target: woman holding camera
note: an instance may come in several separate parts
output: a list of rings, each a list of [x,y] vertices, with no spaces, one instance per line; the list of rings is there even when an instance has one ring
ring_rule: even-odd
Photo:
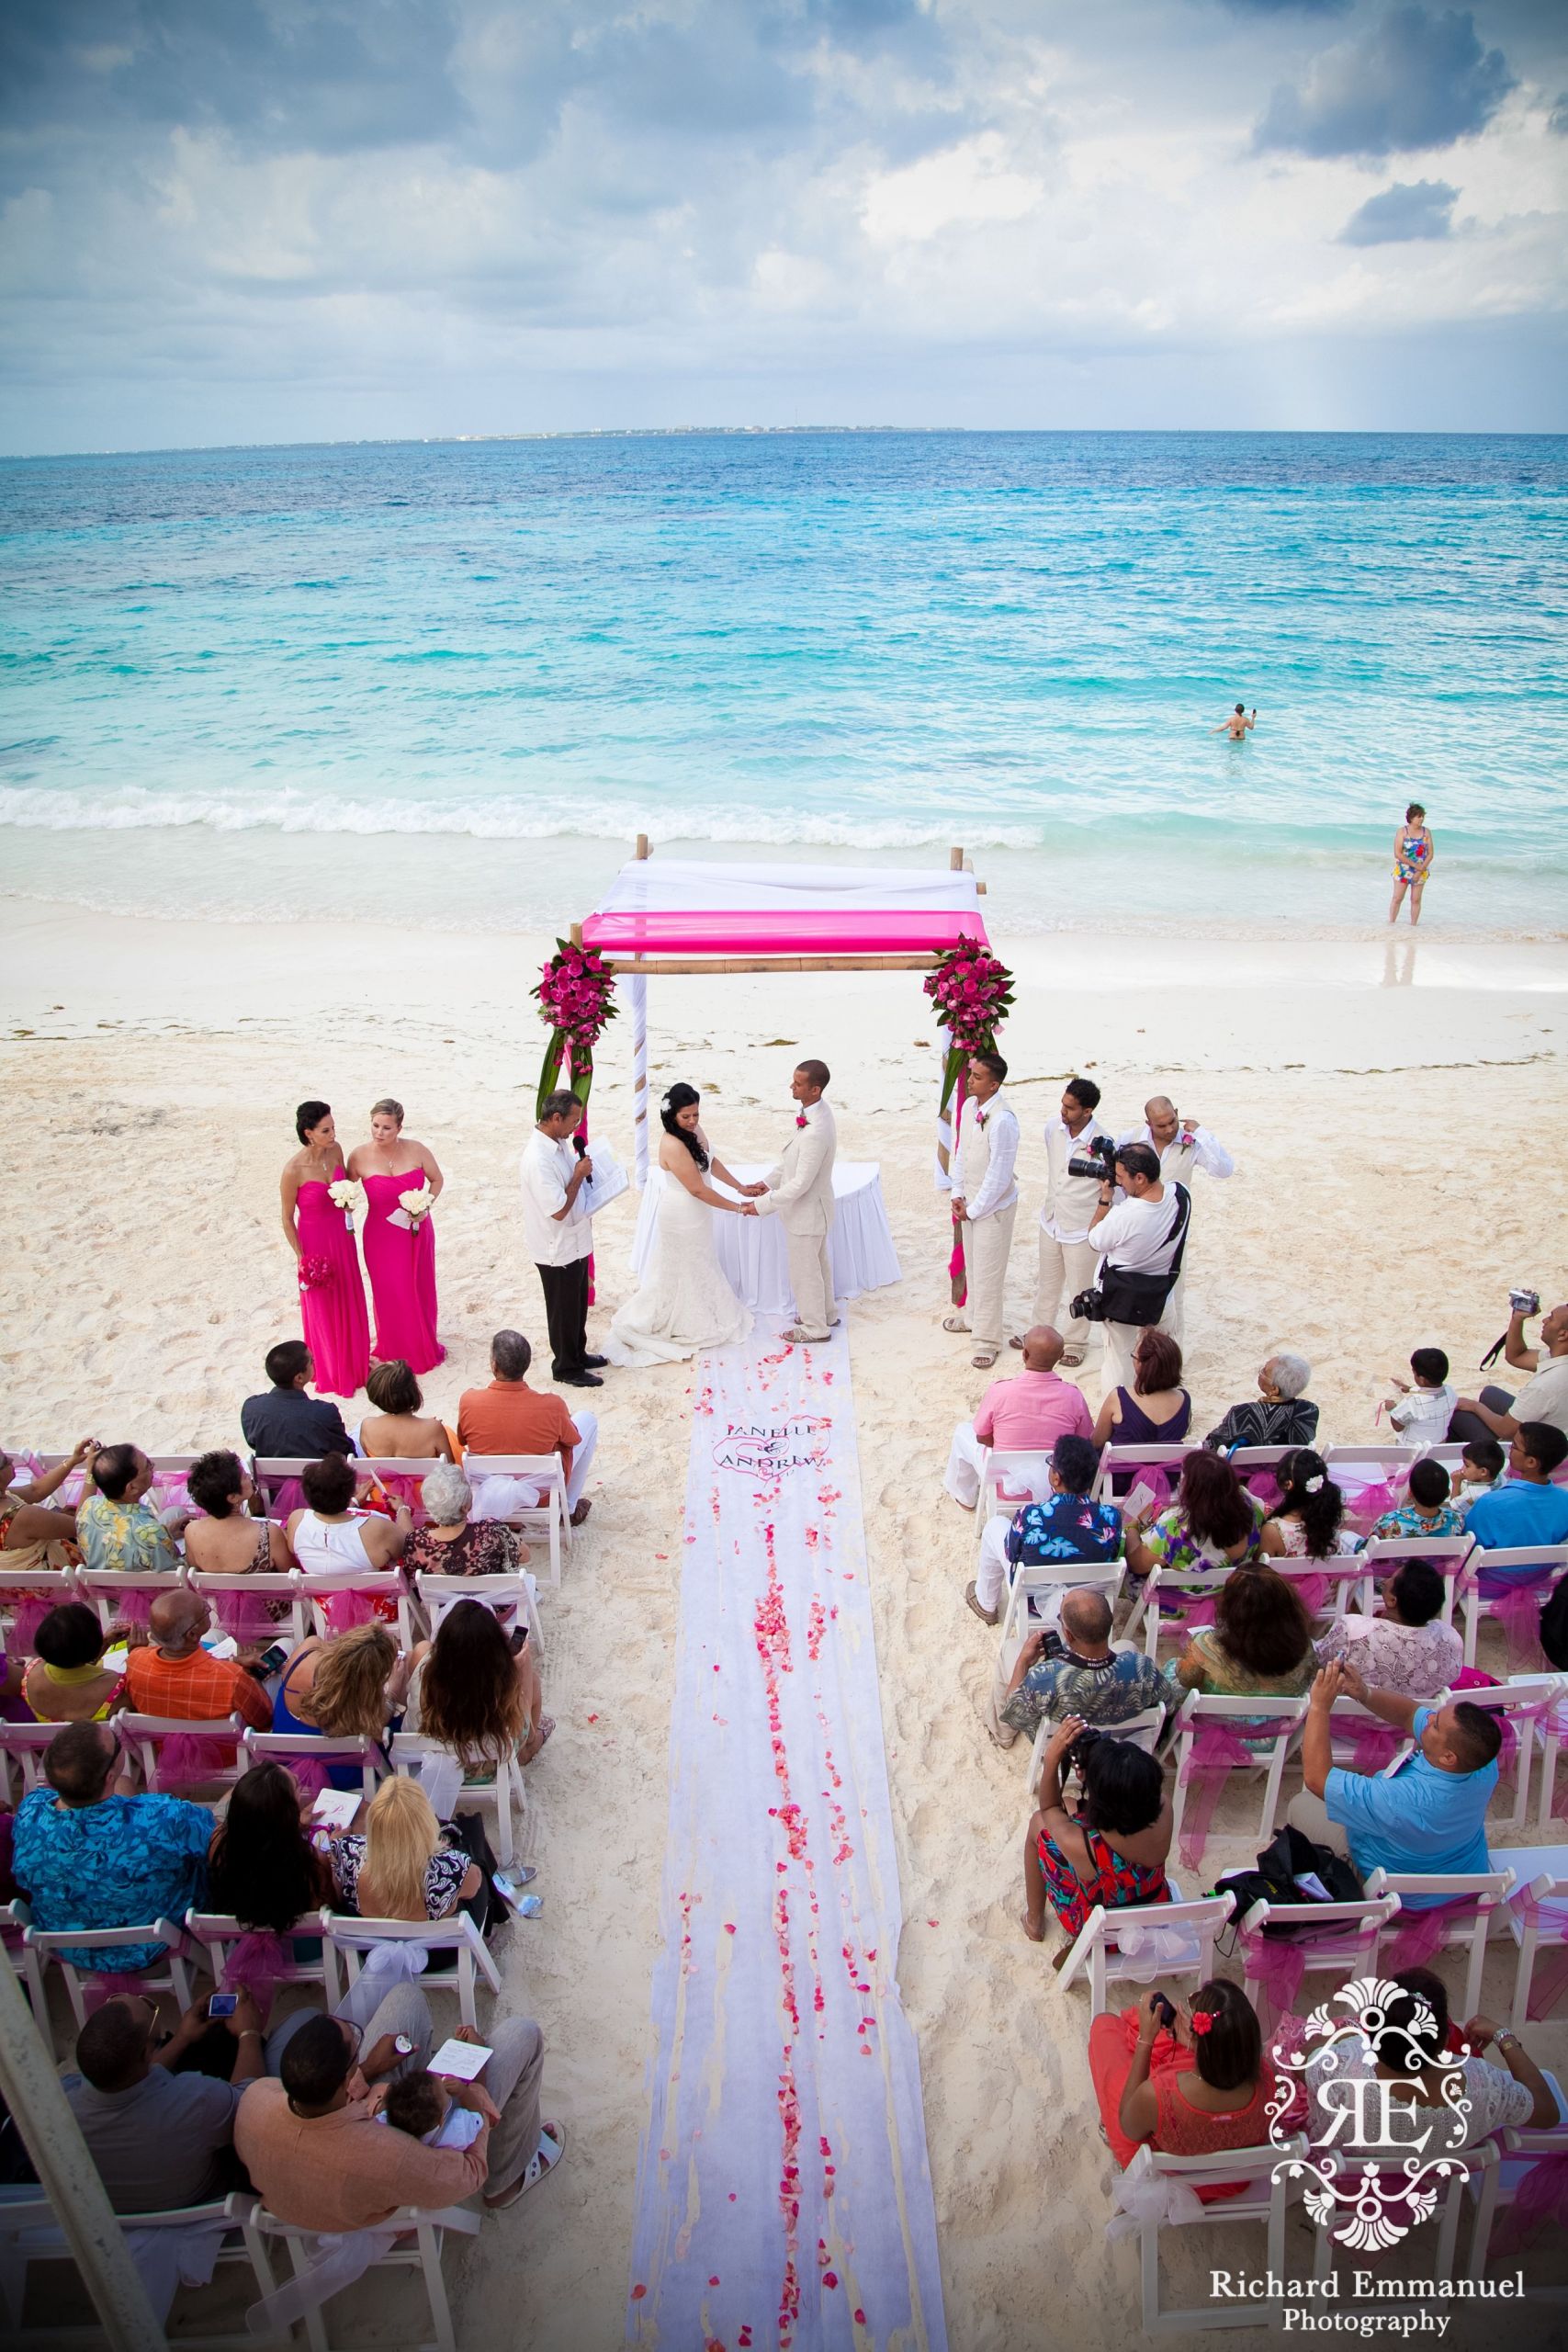
[[[1095,2018],[1089,2030],[1089,2066],[1101,2116],[1101,2133],[1123,2170],[1142,2143],[1176,2156],[1201,2155],[1267,2143],[1274,2075],[1265,2060],[1259,2019],[1243,1990],[1226,1980],[1215,1979],[1201,1987],[1188,2005],[1154,1991],[1139,2005]],[[1235,2193],[1229,2184],[1197,2189],[1204,2202]]]
[[[1024,1932],[1034,1942],[1043,1942],[1048,1901],[1067,1939],[1052,1963],[1059,1969],[1093,1909],[1170,1902],[1165,1866],[1172,1838],[1172,1811],[1158,1762],[1132,1741],[1108,1737],[1070,1714],[1057,1728],[1044,1754],[1039,1808],[1031,1818],[1024,1848]],[[1081,1784],[1078,1810],[1068,1812],[1063,1792],[1064,1775],[1071,1770]]]

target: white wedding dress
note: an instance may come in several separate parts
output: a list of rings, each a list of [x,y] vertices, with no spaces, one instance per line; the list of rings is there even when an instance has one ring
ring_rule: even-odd
[[[612,1365],[639,1367],[687,1359],[703,1351],[745,1340],[752,1327],[752,1315],[737,1296],[716,1259],[713,1221],[721,1213],[686,1189],[676,1175],[666,1171],[660,1193],[653,1251],[638,1291],[613,1317],[604,1347]]]

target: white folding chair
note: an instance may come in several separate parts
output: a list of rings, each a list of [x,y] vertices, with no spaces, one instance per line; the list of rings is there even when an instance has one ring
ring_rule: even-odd
[[[57,2328],[23,2327],[28,2270],[32,2264],[74,2259],[48,2198],[39,2189],[0,2191],[0,2301],[7,2313],[6,2345],[41,2352],[58,2340],[62,2347],[83,2341],[83,2328],[68,2324]],[[271,2294],[276,2283],[257,2222],[258,2199],[249,2195],[231,2191],[224,2199],[194,2206],[123,2215],[118,2222],[125,2236],[147,2231],[182,2234],[224,2224],[216,2256],[218,2265],[243,2265],[249,2270],[256,2299]],[[225,2333],[181,2327],[169,2339],[186,2352],[252,2352],[263,2340],[244,2327]],[[95,2328],[93,2341],[106,2340]]]
[[[523,1502],[498,1513],[486,1513],[522,1532],[530,1543],[543,1542],[548,1548],[551,1588],[559,1587],[563,1555],[572,1549],[572,1532],[564,1471],[559,1454],[541,1456],[465,1453],[462,1465],[465,1476],[477,1489],[483,1480],[497,1478],[519,1480],[533,1489],[536,1498],[532,1504]]]
[[[1283,2278],[1286,2208],[1296,2192],[1283,2166],[1305,2159],[1309,2143],[1299,2134],[1280,2143],[1184,2158],[1157,2153],[1146,2143],[1138,2147],[1123,2178],[1130,2192],[1163,2179],[1196,2189],[1241,2182],[1240,2193],[1201,2204],[1198,2211],[1185,2216],[1144,2214],[1134,2223],[1140,2242],[1143,2332],[1152,2336],[1232,2326],[1260,2327],[1266,2316],[1256,2302],[1243,2301],[1162,2311],[1159,2291],[1159,2239],[1161,2229],[1262,2222],[1266,2231],[1265,2275]]]
[[[1517,2031],[1529,2021],[1531,1988],[1538,1963],[1544,1957],[1550,1964],[1553,1981],[1539,2008],[1543,2015],[1557,1996],[1557,1980],[1568,1977],[1568,1845],[1539,1846],[1489,1851],[1494,1869],[1510,1868],[1517,1880],[1502,1916],[1518,1952],[1509,2024]]]
[[[265,1457],[252,1455],[251,1471],[267,1516],[273,1518],[281,1516],[275,1507],[280,1490],[291,1485],[298,1486],[307,1469],[313,1466],[321,1457]]]
[[[388,1769],[381,1743],[370,1736],[261,1733],[246,1729],[241,1742],[245,1769],[269,1758],[291,1768],[296,1763],[355,1766],[360,1770],[364,1800],[369,1801]]]
[[[13,1657],[20,1650],[32,1651],[32,1639],[14,1637],[15,1627],[33,1628],[51,1610],[81,1598],[74,1568],[25,1571],[0,1566],[0,1623],[6,1629],[6,1645]]]
[[[1010,1673],[1018,1651],[1030,1632],[1055,1623],[1061,1597],[1077,1588],[1100,1591],[1114,1611],[1124,1571],[1124,1563],[1120,1559],[1108,1563],[1021,1563],[1014,1568],[1003,1606],[998,1636],[998,1657],[1004,1679]]]
[[[1499,2176],[1500,2154],[1495,2142],[1487,2139],[1473,2146],[1450,2150],[1435,2140],[1426,2152],[1428,2163],[1441,2154],[1454,2166],[1447,2177],[1428,2176],[1423,2185],[1435,2190],[1438,2198],[1438,2245],[1436,2256],[1421,2261],[1422,2277],[1438,2280],[1481,2278],[1491,2233]],[[1381,2155],[1358,2144],[1353,2154],[1320,2150],[1317,2157],[1348,2181],[1387,2178],[1407,2186],[1409,2178],[1405,2166],[1410,2149],[1398,2155]],[[1476,2182],[1477,2211],[1464,2267],[1456,2270],[1459,2223],[1468,2185]],[[1337,2242],[1330,2226],[1317,2231],[1314,2262],[1314,2279],[1327,2279],[1337,2269]],[[1380,2299],[1377,2307],[1380,2316],[1429,2311],[1429,2302]],[[1359,2264],[1366,2258],[1359,2253],[1350,2258]],[[1347,2215],[1351,2208],[1346,2203],[1339,2211]]]
[[[1513,1676],[1502,1684],[1447,1692],[1439,1704],[1454,1700],[1472,1704],[1509,1724],[1512,1736],[1515,1801],[1512,1810],[1499,1825],[1504,1831],[1523,1832],[1527,1823],[1530,1777],[1538,1728],[1568,1691],[1568,1677],[1548,1673]]]
[[[192,1907],[185,1917],[186,1936],[199,1948],[205,1963],[216,1984],[222,1986],[228,1960],[234,1947],[254,1932],[231,1915],[201,1912]],[[314,1961],[299,1960],[297,1946],[299,1940],[321,1940],[324,1913],[313,1912],[302,1915],[296,1927],[279,1939],[292,1955],[270,1972],[278,1984],[325,1985],[324,1963],[319,1955]]]
[[[261,1617],[254,1604],[286,1600],[289,1613],[288,1621],[278,1620],[272,1623],[272,1638],[287,1638],[296,1647],[307,1635],[307,1615],[299,1570],[240,1573],[202,1572],[191,1569],[186,1572],[186,1582],[211,1602],[216,1624],[225,1633],[239,1627],[246,1642],[262,1639]]]
[[[457,1962],[452,1972],[428,1970],[419,1978],[422,1992],[451,1989],[457,1994],[462,2023],[477,2028],[477,1977],[481,1974],[492,1994],[501,1992],[500,1973],[470,1914],[460,1910],[448,1918],[429,1922],[366,1918],[328,1911],[321,1915],[327,2007],[333,2012],[356,1980],[367,1956],[378,1947],[394,1942],[421,1944],[430,1954],[451,1951]],[[346,1973],[346,1985],[339,1982],[339,1961]]]
[[[151,1923],[107,1929],[69,1928],[47,1931],[30,1925],[24,1929],[24,1947],[43,1972],[51,1961],[61,1969],[78,2029],[85,2023],[87,2013],[84,1979],[96,1979],[112,1995],[116,1973],[135,1975],[138,1990],[172,1992],[182,2015],[192,2002],[184,1929],[168,1918],[160,1918]],[[64,1957],[66,1951],[103,1953],[153,1942],[164,1946],[162,1958],[132,1972],[97,1970]]]
[[[1177,1574],[1156,1564],[1145,1577],[1122,1631],[1123,1638],[1133,1640],[1141,1623],[1145,1628],[1145,1647],[1150,1657],[1156,1657],[1162,1630],[1186,1638],[1189,1617],[1195,1604],[1213,1600],[1235,1571],[1228,1564],[1213,1569],[1185,1569]]]
[[[1128,1740],[1150,1755],[1156,1752],[1167,1711],[1157,1704],[1119,1723],[1104,1723],[1093,1726],[1101,1736],[1118,1740]],[[1045,1751],[1058,1726],[1049,1716],[1043,1717],[1036,1730],[1029,1763],[1027,1789],[1031,1801],[1037,1801],[1043,1778]]]
[[[1182,1899],[1177,1883],[1167,1871],[1173,1900],[1168,1903],[1092,1908],[1059,1972],[1064,1989],[1087,1969],[1092,2016],[1106,2010],[1108,1985],[1132,1978],[1145,1987],[1154,1973],[1164,1981],[1188,1980],[1201,1985],[1215,1973],[1215,1940],[1232,1915],[1234,1897],[1225,1892],[1190,1900]]]
[[[1388,1507],[1374,1493],[1379,1487],[1385,1487],[1395,1508],[1406,1493],[1410,1468],[1420,1456],[1419,1448],[1391,1442],[1366,1445],[1330,1445],[1322,1449],[1328,1476],[1341,1487],[1345,1498],[1345,1525],[1365,1534]]]
[[[78,1591],[76,1596],[96,1609],[106,1634],[117,1622],[145,1625],[152,1600],[177,1589],[185,1581],[181,1567],[166,1572],[92,1571],[84,1566],[75,1571]]]
[[[394,1504],[406,1500],[416,1526],[428,1524],[428,1515],[424,1512],[419,1491],[424,1477],[435,1470],[454,1466],[443,1457],[410,1458],[359,1456],[353,1464],[356,1480],[364,1483],[373,1476]]]
[[[1263,1773],[1263,1797],[1258,1835],[1265,1843],[1272,1836],[1286,1756],[1300,1738],[1308,1706],[1307,1698],[1230,1697],[1189,1691],[1176,1721],[1176,1769],[1172,1797],[1172,1847],[1179,1840],[1186,1800],[1204,1725],[1220,1725],[1248,1745],[1250,1767],[1236,1763],[1230,1770],[1251,1770]]]
[[[1535,1738],[1541,1750],[1541,1782],[1538,1826],[1542,1834],[1549,1832],[1552,1825],[1557,1770],[1563,1740],[1568,1735],[1568,1692],[1535,1724]]]
[[[1150,1468],[1164,1472],[1174,1488],[1188,1453],[1199,1449],[1190,1443],[1108,1445],[1102,1451],[1090,1498],[1121,1506],[1138,1481],[1138,1473]]]
[[[17,1897],[0,1909],[0,1938],[3,1941],[6,1962],[21,1982],[41,2035],[49,2039],[48,2014],[40,1968],[37,1956],[28,1950],[25,1932],[31,1924],[31,1909],[25,1900]]]
[[[1515,1881],[1512,1869],[1485,1873],[1449,1874],[1389,1872],[1380,1868],[1371,1871],[1365,1883],[1366,1895],[1374,1899],[1389,1894],[1400,1897],[1402,1912],[1381,1940],[1378,1955],[1379,1969],[1385,1974],[1399,1970],[1398,1939],[1403,1929],[1424,1915],[1409,1908],[1411,1897],[1435,1896],[1446,1905],[1464,1903],[1463,1910],[1446,1910],[1440,1924],[1438,1950],[1467,1950],[1465,1989],[1458,2014],[1466,2019],[1480,2011],[1487,1939],[1494,1915],[1511,1893]]]
[[[433,1637],[447,1611],[459,1601],[474,1600],[492,1611],[504,1630],[510,1632],[520,1618],[527,1628],[536,1665],[543,1657],[543,1638],[536,1603],[536,1579],[524,1570],[515,1576],[447,1577],[419,1572],[413,1577],[414,1595],[405,1592],[400,1599],[400,1642],[406,1654],[423,1635],[415,1626],[413,1609],[417,1606]]]
[[[145,1792],[183,1794],[193,1789],[231,1788],[245,1768],[238,1743],[246,1724],[238,1713],[219,1720],[185,1720],[122,1711],[115,1723],[125,1752],[133,1758]],[[164,1750],[170,1742],[184,1739],[208,1742],[209,1752],[189,1761],[211,1762],[212,1769],[191,1772],[176,1784],[161,1781]],[[226,1749],[227,1757],[212,1751]]]
[[[1543,1604],[1555,1579],[1568,1569],[1568,1543],[1553,1545],[1486,1548],[1477,1544],[1466,1560],[1460,1603],[1464,1618],[1464,1664],[1474,1667],[1479,1629],[1484,1620],[1496,1617],[1502,1595],[1483,1597],[1480,1589],[1480,1577],[1505,1572],[1516,1589],[1527,1590]]]
[[[522,1770],[513,1752],[488,1777],[477,1779],[465,1774],[458,1794],[468,1804],[493,1804],[497,1816],[496,1853],[503,1869],[510,1868],[514,1853],[513,1810],[525,1815],[526,1800]],[[435,1741],[415,1734],[399,1732],[393,1738],[390,1752],[394,1770],[406,1777],[419,1778],[423,1761],[452,1758],[452,1751]]]
[[[1343,1983],[1372,1968],[1382,1931],[1401,1909],[1397,1895],[1329,1902],[1303,1901],[1292,1904],[1254,1903],[1238,1922],[1238,1938],[1244,1962],[1244,1988],[1269,2031],[1273,2024],[1271,2000],[1266,2000],[1267,1973],[1259,1964],[1268,1926],[1290,1931],[1291,1952],[1301,1957],[1303,1973],[1332,1973]]]
[[[442,2253],[446,2233],[476,2236],[480,2227],[480,2215],[464,2205],[434,2211],[400,2207],[379,2227],[400,2233],[371,2268],[400,2267],[417,2269],[423,2276],[434,2332],[434,2345],[420,2346],[417,2352],[458,2352],[442,2268]],[[255,2226],[264,2236],[279,2238],[288,2245],[296,2277],[305,2274],[321,2252],[322,2243],[308,2226],[285,2222],[263,2205],[256,2212]],[[325,2304],[318,2301],[309,2303],[301,2314],[310,2352],[333,2352],[325,2322]],[[412,2345],[413,2337],[400,2331],[400,2342]]]
[[[1451,1626],[1456,1598],[1466,1562],[1474,1547],[1472,1537],[1464,1535],[1427,1539],[1369,1539],[1359,1557],[1368,1570],[1369,1584],[1380,1584],[1406,1560],[1418,1559],[1429,1562],[1443,1576],[1444,1600],[1439,1615],[1440,1623]],[[1363,1613],[1371,1613],[1371,1593],[1363,1603]]]
[[[990,1520],[999,1517],[1004,1522],[1003,1532],[1018,1510],[1029,1502],[1044,1503],[1050,1497],[1051,1455],[1049,1451],[1009,1451],[980,1447],[979,1490],[974,1519],[978,1542],[983,1540]]]
[[[56,1722],[18,1724],[0,1721],[0,1766],[3,1766],[7,1795],[14,1800],[10,1809],[15,1810],[21,1798],[44,1783],[41,1762],[51,1744],[64,1725]]]

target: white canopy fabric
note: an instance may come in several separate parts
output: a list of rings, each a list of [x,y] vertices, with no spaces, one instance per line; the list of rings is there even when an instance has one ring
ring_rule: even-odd
[[[781,865],[728,864],[653,857],[624,865],[593,914],[602,915],[653,911],[697,914],[709,911],[846,916],[886,912],[942,911],[980,914],[975,875],[967,871]]]

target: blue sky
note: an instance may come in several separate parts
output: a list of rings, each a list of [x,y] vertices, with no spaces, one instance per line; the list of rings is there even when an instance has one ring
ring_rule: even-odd
[[[0,447],[9,452],[682,424],[860,424],[1561,430],[1568,428],[1568,5],[1514,0],[1461,9],[1392,0],[13,0],[0,21]]]

